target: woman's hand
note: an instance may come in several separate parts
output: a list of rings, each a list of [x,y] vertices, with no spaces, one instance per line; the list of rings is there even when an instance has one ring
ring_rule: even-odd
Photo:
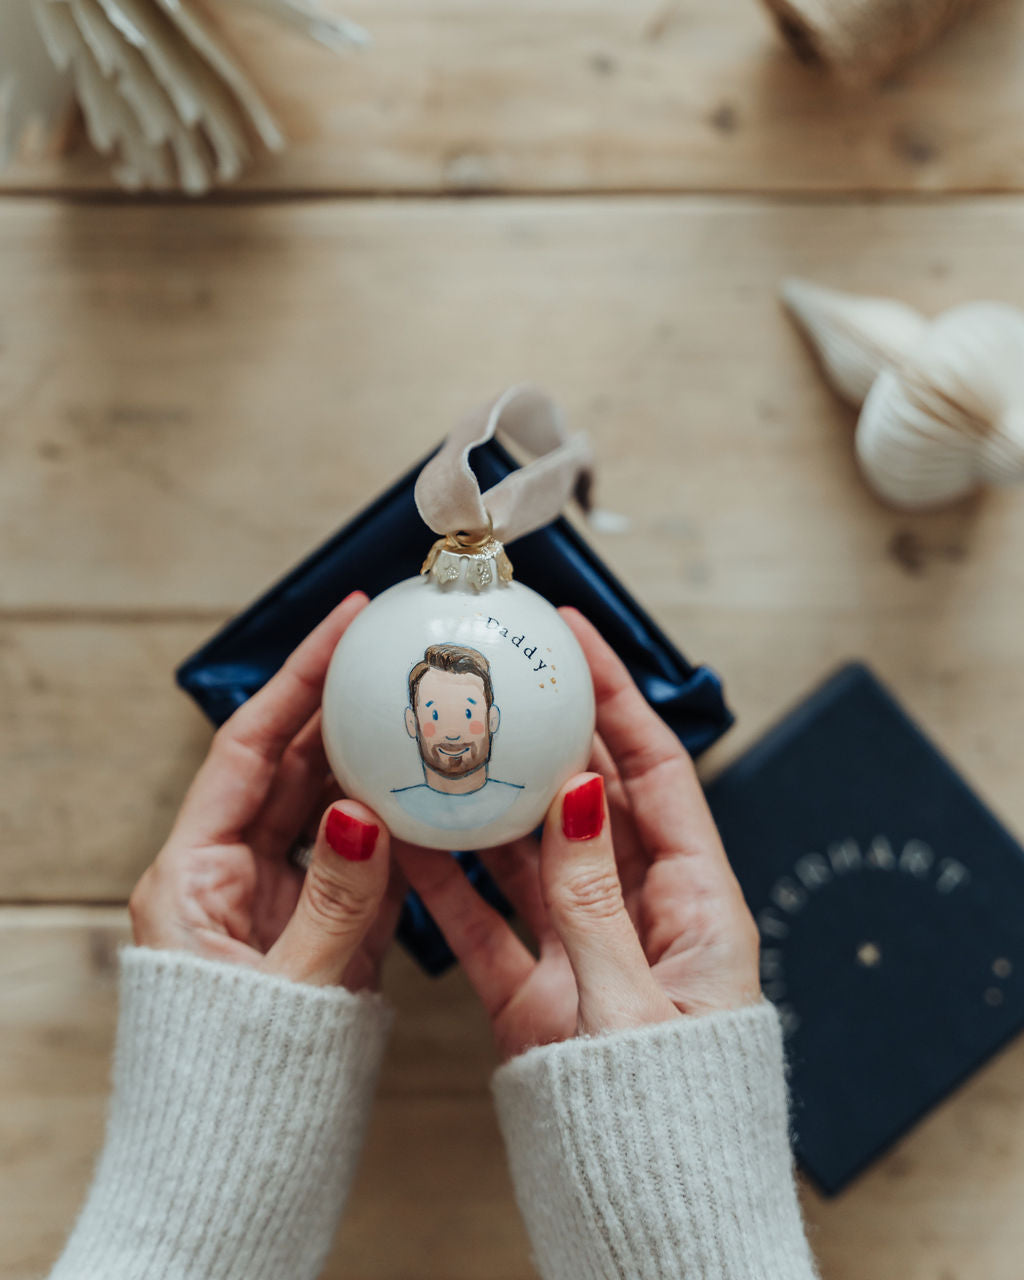
[[[144,947],[192,951],[208,958],[244,964],[317,986],[341,983],[353,991],[378,985],[380,960],[393,931],[404,890],[400,875],[389,876],[389,843],[387,830],[367,807],[347,799],[323,808],[338,791],[330,776],[321,738],[319,705],[328,663],[342,633],[368,600],[356,592],[340,604],[291,655],[279,671],[217,731],[207,757],[191,785],[166,844],[135,887],[129,903],[136,943]],[[287,861],[288,850],[314,817],[322,813],[311,863],[305,876]]]
[[[491,1017],[500,1051],[506,1059],[534,1045],[748,1005],[760,1000],[757,930],[727,859],[690,760],[673,733],[647,703],[616,655],[580,613],[561,610],[584,650],[592,672],[597,704],[597,731],[591,772],[569,780],[551,806],[540,845],[530,837],[479,855],[536,940],[537,957],[474,891],[450,855],[396,844],[395,855],[451,945]]]

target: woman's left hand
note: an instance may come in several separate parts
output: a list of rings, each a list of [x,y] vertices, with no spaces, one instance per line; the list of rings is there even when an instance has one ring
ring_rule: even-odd
[[[339,605],[292,654],[278,672],[217,731],[207,757],[189,789],[168,840],[136,886],[129,902],[136,944],[144,947],[191,951],[211,959],[239,963],[319,986],[339,983],[354,991],[379,985],[380,962],[397,920],[404,889],[400,874],[389,875],[388,832],[369,808],[348,799],[332,804],[321,817],[310,868],[305,876],[288,862],[287,852],[336,791],[323,750],[319,706],[328,663],[343,632],[368,601],[364,593],[354,593]]]

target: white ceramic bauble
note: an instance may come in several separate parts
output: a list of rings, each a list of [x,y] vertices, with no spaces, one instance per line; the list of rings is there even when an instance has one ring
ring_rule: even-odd
[[[396,837],[427,847],[452,850],[489,848],[524,835],[537,828],[563,782],[586,767],[591,752],[595,715],[592,677],[578,642],[552,606],[538,593],[512,580],[499,545],[492,541],[483,555],[440,553],[430,573],[399,583],[381,594],[356,617],[337,646],[329,667],[323,697],[323,735],[329,762],[344,793],[370,806]]]

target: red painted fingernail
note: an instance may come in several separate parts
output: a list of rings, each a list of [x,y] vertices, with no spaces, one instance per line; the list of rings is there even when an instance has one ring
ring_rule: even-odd
[[[352,861],[366,861],[372,856],[379,831],[378,825],[364,822],[335,807],[328,816],[325,833],[327,842],[334,851],[347,860]]]
[[[604,789],[603,778],[598,775],[575,788],[566,794],[563,801],[562,822],[564,835],[571,840],[587,840],[595,838],[601,831],[604,819]]]

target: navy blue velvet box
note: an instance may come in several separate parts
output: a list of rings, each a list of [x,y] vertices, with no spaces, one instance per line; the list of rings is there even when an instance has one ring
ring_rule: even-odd
[[[216,725],[222,723],[278,669],[286,657],[340,600],[357,588],[373,596],[402,579],[416,575],[435,535],[422,523],[415,506],[412,489],[425,459],[181,664],[176,679]],[[624,660],[650,702],[695,756],[712,744],[732,723],[718,677],[705,666],[691,666],[564,518],[516,542],[510,550],[517,578],[557,605],[573,605],[590,618]],[[417,897],[409,895],[397,932],[400,940],[429,973],[440,974],[454,961],[447,945]],[[471,462],[484,490],[488,489],[517,466],[512,456],[494,440],[474,450]],[[504,911],[508,909],[473,853],[457,853],[471,881],[485,897]]]
[[[798,1159],[824,1192],[835,1194],[1024,1026],[1024,851],[863,664],[844,667],[785,717],[709,787],[706,793],[726,848],[760,929],[762,990],[778,1007],[786,1033]]]

